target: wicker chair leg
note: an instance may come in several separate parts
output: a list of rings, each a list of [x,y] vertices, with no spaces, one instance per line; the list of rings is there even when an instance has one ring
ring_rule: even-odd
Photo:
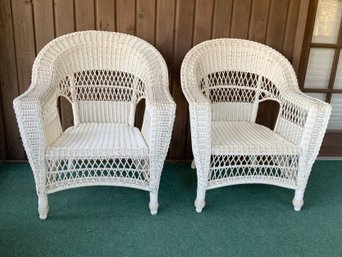
[[[150,211],[152,215],[156,215],[158,211],[158,191],[151,191],[150,194],[150,200],[149,205]]]
[[[48,198],[47,194],[40,194],[42,195],[38,195],[38,207],[39,217],[42,221],[43,220],[47,219],[49,208],[48,202]]]
[[[196,169],[196,164],[194,159],[191,164],[191,168],[194,169]]]
[[[304,190],[302,189],[298,189],[295,191],[295,195],[293,201],[294,210],[296,211],[300,211],[304,203],[303,196],[304,198]]]
[[[196,211],[197,213],[201,213],[203,209],[205,206],[205,199],[206,189],[204,188],[205,189],[198,187],[197,191],[197,195],[194,205],[195,203]]]

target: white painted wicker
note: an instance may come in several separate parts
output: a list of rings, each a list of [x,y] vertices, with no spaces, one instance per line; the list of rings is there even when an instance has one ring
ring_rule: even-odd
[[[150,191],[150,209],[152,214],[156,214],[158,207],[158,192],[160,177],[170,140],[175,114],[175,104],[169,92],[167,66],[159,52],[151,45],[139,38],[125,34],[110,32],[84,31],[62,36],[52,41],[44,47],[35,60],[32,73],[32,84],[26,92],[14,100],[14,107],[25,149],[34,175],[38,197],[38,209],[41,219],[46,219],[48,212],[47,194],[70,188],[95,185],[106,185],[125,186]],[[74,126],[62,132],[57,105],[58,96],[64,96],[73,106]],[[135,111],[136,105],[143,97],[146,101],[142,130],[134,127]]]
[[[192,167],[197,167],[198,188],[195,204],[197,212],[201,212],[205,205],[205,196],[206,190],[229,185],[251,183],[261,183],[275,185],[296,190],[293,202],[295,210],[299,211],[303,204],[303,197],[312,166],[318,153],[327,125],[331,110],[330,105],[305,95],[300,92],[294,70],[286,58],[272,48],[252,41],[235,39],[215,39],[201,43],[190,50],[183,61],[181,69],[181,79],[182,89],[189,105],[192,145],[194,160]],[[259,103],[265,100],[273,100],[279,102],[280,108],[275,127],[273,131],[255,123]]]

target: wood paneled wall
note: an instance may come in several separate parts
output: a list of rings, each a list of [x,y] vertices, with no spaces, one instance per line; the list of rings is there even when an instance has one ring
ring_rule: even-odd
[[[12,108],[12,100],[29,87],[32,64],[36,55],[45,44],[56,37],[70,32],[93,29],[123,32],[136,35],[153,44],[162,54],[167,62],[170,73],[170,90],[177,104],[177,111],[172,140],[169,153],[169,159],[188,159],[192,158],[190,138],[187,104],[181,90],[179,78],[180,65],[187,51],[194,45],[211,38],[225,37],[246,38],[267,44],[283,53],[293,64],[297,70],[302,46],[309,0],[0,0],[0,81],[1,85],[0,126],[0,159],[16,160],[25,159],[25,155],[21,142]],[[60,107],[63,126],[69,126],[72,122],[70,107],[62,101]]]

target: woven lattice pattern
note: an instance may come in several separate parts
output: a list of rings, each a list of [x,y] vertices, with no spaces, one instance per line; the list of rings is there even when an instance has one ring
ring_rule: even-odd
[[[241,184],[241,181],[250,180],[242,183],[263,183],[281,186],[296,189],[296,180],[298,165],[298,155],[212,155],[211,162],[211,167],[209,175],[208,189],[222,186],[222,184],[228,185]]]
[[[42,219],[47,217],[48,207],[47,194],[70,188],[94,185],[105,185],[126,186],[150,191],[150,208],[152,214],[157,214],[159,181],[171,136],[175,112],[175,105],[168,90],[168,73],[166,63],[158,51],[148,43],[138,38],[120,33],[87,31],[70,34],[57,38],[44,47],[35,60],[32,73],[32,83],[27,92],[15,99],[14,106],[21,135],[35,179],[38,198],[39,212]],[[58,96],[64,96],[72,105],[74,121],[74,126],[62,132],[57,105]],[[134,126],[136,105],[141,99],[145,99],[146,105],[141,131]]]
[[[129,73],[105,70],[91,70],[89,71],[84,71],[75,73],[73,78],[75,82],[74,93],[74,99],[77,101],[118,101],[131,102],[133,96],[135,97],[135,101],[138,101],[144,97],[144,85],[140,79]],[[69,87],[70,91],[73,89]]]
[[[196,204],[196,209],[199,213],[204,206],[205,193],[207,189],[236,184],[251,183],[265,183],[290,188],[296,190],[294,201],[295,210],[299,210],[303,204],[303,197],[311,169],[319,150],[327,125],[331,110],[330,105],[305,95],[299,91],[295,73],[290,63],[281,54],[267,46],[247,40],[229,39],[217,39],[204,42],[191,49],[183,61],[181,71],[181,79],[182,89],[186,98],[189,103],[192,145],[197,173],[198,183]],[[259,103],[266,100],[273,100],[279,103],[280,109],[274,131],[255,124]]]
[[[148,158],[142,159],[133,159],[129,158],[113,159],[106,158],[106,159],[88,159],[47,159],[48,166],[46,188],[49,192],[53,192],[69,188],[75,187],[75,185],[84,186],[96,184],[99,185],[125,185],[149,191],[149,171]]]

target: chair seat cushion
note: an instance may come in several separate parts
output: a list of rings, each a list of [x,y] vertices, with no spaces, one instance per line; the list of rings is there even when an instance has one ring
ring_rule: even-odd
[[[300,155],[302,150],[300,146],[297,146],[285,139],[275,132],[264,126],[250,122],[232,122],[218,121],[212,123],[212,154],[215,155]]]
[[[125,124],[103,123],[82,123],[69,128],[47,149],[46,155],[47,159],[74,158],[84,158],[88,157],[95,158],[111,158],[134,157],[141,157],[143,158],[148,156],[148,148],[142,135],[138,128],[132,127],[132,128]]]

